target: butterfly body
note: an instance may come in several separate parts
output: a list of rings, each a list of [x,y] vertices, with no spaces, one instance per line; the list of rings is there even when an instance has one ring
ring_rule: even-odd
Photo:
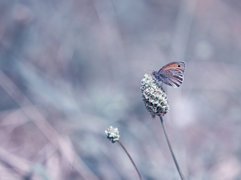
[[[158,81],[156,82],[161,82],[166,84],[167,85],[174,87],[179,87],[182,83],[184,79],[185,62],[172,62],[162,67],[159,71],[155,71],[152,73],[155,78]]]

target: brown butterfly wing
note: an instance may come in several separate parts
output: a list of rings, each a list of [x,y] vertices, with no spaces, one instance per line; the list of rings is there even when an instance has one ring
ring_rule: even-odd
[[[175,87],[179,87],[182,83],[184,79],[185,62],[172,62],[162,67],[158,72],[161,76],[162,77],[161,80],[166,84]]]
[[[185,68],[185,63],[183,62],[173,62],[169,63],[164,66],[159,70],[161,71],[165,70],[164,71],[172,70],[184,72]]]

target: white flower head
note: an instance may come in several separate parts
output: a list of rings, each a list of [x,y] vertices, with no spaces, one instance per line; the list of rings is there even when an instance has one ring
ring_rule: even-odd
[[[106,131],[105,129],[105,133],[108,139],[113,143],[116,143],[114,142],[119,141],[120,136],[118,128],[113,128],[111,125]]]
[[[154,77],[148,74],[145,74],[144,77],[141,82],[141,87],[140,87],[142,94],[143,100],[147,109],[151,114],[153,117],[158,116],[162,116],[166,114],[168,112],[169,108],[169,107],[166,94],[162,88],[156,81]]]

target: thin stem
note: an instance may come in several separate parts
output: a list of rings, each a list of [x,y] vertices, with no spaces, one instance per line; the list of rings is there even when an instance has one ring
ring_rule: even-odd
[[[178,172],[181,179],[181,180],[185,180],[185,179],[182,173],[177,161],[174,153],[170,142],[165,128],[162,116],[160,116],[160,119],[161,123],[164,133],[167,143],[173,159]]]
[[[122,143],[119,141],[117,141],[122,148],[125,152],[133,165],[138,175],[140,180],[142,180],[142,177],[134,161],[129,153]]]

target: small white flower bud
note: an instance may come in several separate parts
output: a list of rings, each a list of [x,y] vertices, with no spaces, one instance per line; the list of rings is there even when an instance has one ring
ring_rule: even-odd
[[[108,139],[113,143],[116,143],[114,142],[119,141],[120,136],[118,128],[113,128],[111,125],[106,131],[105,129],[105,133]]]

